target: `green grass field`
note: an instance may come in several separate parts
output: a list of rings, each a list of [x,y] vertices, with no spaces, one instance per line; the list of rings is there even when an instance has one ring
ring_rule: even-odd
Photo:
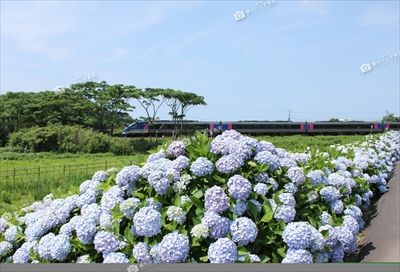
[[[127,156],[115,156],[111,154],[65,154],[43,153],[20,153],[0,150],[0,185],[1,189],[0,196],[0,215],[6,212],[10,212],[41,199],[47,194],[52,193],[57,197],[77,193],[81,183],[92,176],[94,172],[114,167],[120,168],[126,165],[133,164],[139,165],[146,160],[147,155],[146,153]],[[312,148],[324,149],[330,145],[335,144],[344,144],[363,140],[364,136],[305,136],[296,135],[292,136],[267,136],[257,137],[260,139],[272,142],[275,146],[289,150],[293,152],[305,150],[308,145]]]

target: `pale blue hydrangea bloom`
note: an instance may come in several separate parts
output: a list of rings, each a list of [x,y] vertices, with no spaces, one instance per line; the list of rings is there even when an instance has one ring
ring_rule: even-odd
[[[184,155],[185,153],[185,145],[183,141],[174,141],[168,146],[167,151],[168,155],[173,157],[175,158],[181,155]]]
[[[205,225],[209,228],[210,232],[209,233],[209,237],[212,239],[217,239],[222,237],[226,235],[229,231],[231,220],[225,217],[220,216],[220,215],[213,211],[207,211],[201,221],[201,223]]]
[[[285,257],[282,261],[282,263],[313,263],[313,259],[312,255],[309,251],[302,249],[288,249],[288,250]]]
[[[0,255],[1,257],[6,256],[6,254],[12,250],[13,249],[13,245],[9,242],[7,241],[3,241],[1,242],[0,243]]]
[[[115,178],[116,183],[120,188],[129,184],[133,184],[135,182],[140,179],[140,168],[137,166],[125,166],[127,167],[123,167],[117,174]]]
[[[288,169],[287,175],[290,180],[297,186],[298,186],[302,185],[305,181],[305,177],[303,169],[299,167],[292,167]]]
[[[313,242],[314,238],[314,234],[311,228],[312,227],[309,223],[305,222],[293,222],[288,224],[284,230],[282,235],[283,241],[287,244],[289,248],[294,249],[305,249],[310,247]]]
[[[258,255],[252,254],[246,254],[248,255],[240,256],[239,256],[237,260],[241,262],[245,262],[246,261],[246,257],[249,257],[250,263],[260,263],[261,261],[260,257]]]
[[[294,198],[292,194],[288,193],[282,193],[278,196],[280,201],[285,205],[292,206],[294,207],[296,204],[295,198]]]
[[[239,245],[246,245],[255,241],[257,237],[258,233],[258,230],[256,224],[250,219],[246,217],[240,217],[236,219],[235,219],[230,226],[230,232],[232,236],[232,240],[238,244]]]
[[[294,183],[290,182],[286,184],[285,183],[284,188],[286,192],[291,194],[293,195],[297,193],[298,189],[298,188]]]
[[[96,225],[95,221],[86,219],[87,218],[81,217],[80,217],[75,224],[75,228],[78,239],[84,244],[90,244],[93,240],[94,236],[96,232]]]
[[[341,214],[343,211],[344,207],[343,202],[339,199],[337,199],[333,201],[329,204],[331,211],[337,214]]]
[[[104,211],[111,211],[113,208],[124,200],[124,192],[121,188],[117,186],[112,186],[108,191],[104,192],[102,197],[101,200],[101,209]]]
[[[92,178],[93,181],[97,181],[102,182],[106,180],[108,176],[108,173],[105,171],[99,171],[95,172],[95,173]]]
[[[210,245],[208,251],[208,256],[210,263],[234,263],[237,259],[237,248],[234,242],[231,240],[227,238],[220,238],[215,242]]]
[[[148,181],[149,183],[154,189],[157,193],[158,194],[162,195],[166,194],[167,191],[170,185],[170,180],[166,177],[165,172],[161,170],[159,170],[152,172],[148,177]]]
[[[18,264],[27,263],[29,262],[29,251],[26,249],[21,247],[16,250],[12,257],[13,263],[20,263]],[[1,243],[0,242],[0,246],[1,248]],[[0,252],[0,257],[1,255],[1,253]],[[1,251],[1,249],[0,250]]]
[[[5,232],[5,231],[9,226],[10,225],[8,221],[3,218],[0,217],[0,234]]]
[[[110,211],[102,211],[100,215],[99,222],[100,228],[103,230],[111,229],[112,225],[112,216]]]
[[[292,206],[286,205],[282,205],[277,207],[275,213],[274,212],[274,217],[277,221],[282,220],[286,223],[292,222],[296,214],[296,211],[294,207]]]
[[[321,170],[313,170],[307,174],[308,179],[309,178],[311,182],[314,187],[318,185],[323,183],[324,179],[324,172]]]
[[[52,259],[56,260],[61,262],[65,260],[70,252],[71,252],[71,247],[70,240],[69,236],[61,234],[60,234],[51,239],[50,243],[51,245],[50,252]]]
[[[344,217],[343,215],[343,225],[347,227],[353,234],[353,235],[357,235],[359,232],[359,226],[357,221],[358,220],[349,215],[345,215]]]
[[[175,206],[171,206],[169,207],[168,208],[166,214],[169,221],[174,221],[181,225],[183,224],[186,219],[186,212],[180,207]]]
[[[319,193],[325,201],[330,202],[339,199],[341,195],[339,191],[339,190],[332,186],[324,186],[319,192]]]
[[[117,252],[119,253],[110,253],[103,256],[103,263],[129,263],[129,260],[124,253],[123,253]]]
[[[4,239],[9,242],[11,243],[15,243],[17,239],[18,235],[18,234],[22,234],[22,229],[20,227],[16,226],[10,226],[4,233]]]
[[[254,186],[253,191],[260,195],[265,196],[267,194],[268,190],[268,188],[266,184],[262,183],[258,183]]]
[[[40,257],[46,260],[52,260],[53,258],[51,252],[53,244],[53,242],[52,242],[55,237],[56,236],[52,233],[49,233],[41,238],[39,243],[38,246],[38,253]]]
[[[345,253],[343,247],[340,245],[336,245],[329,254],[329,258],[330,258],[332,262],[336,263],[339,262],[343,262],[343,260]]]
[[[322,211],[321,217],[321,221],[320,221],[322,225],[329,225],[330,221],[332,218],[330,214],[328,212],[324,211],[323,213]]]
[[[314,262],[317,263],[325,263],[329,262],[329,254],[324,252],[318,252],[315,257]]]
[[[135,213],[137,208],[140,204],[140,200],[138,198],[132,197],[121,202],[119,206],[120,210],[128,219],[132,219]]]
[[[137,262],[138,263],[144,265],[148,265],[152,263],[153,263],[152,258],[149,251],[150,251],[150,248],[146,243],[140,242],[136,244],[135,245],[132,252]]]
[[[91,203],[93,204],[85,205],[81,208],[81,216],[86,218],[89,220],[96,221],[94,222],[98,223],[101,211],[101,208],[95,203]]]
[[[189,252],[189,239],[185,236],[176,232],[166,234],[163,238],[157,249],[157,256],[162,263],[174,263],[185,262],[188,256]]]
[[[347,215],[349,215],[355,218],[356,219],[362,218],[362,212],[360,208],[354,205],[352,205],[348,206],[344,211],[344,214]]]
[[[255,161],[259,163],[267,165],[269,170],[272,171],[273,171],[280,167],[280,164],[279,157],[275,155],[268,151],[264,151],[257,153],[257,154],[254,158]]]
[[[259,173],[261,174],[257,174],[255,177],[255,182],[260,183],[267,183],[267,182],[269,178],[269,177],[267,173]]]
[[[221,187],[215,186],[212,187],[206,190],[205,195],[205,207],[207,211],[214,211],[218,213],[220,213],[228,209],[230,205],[229,200],[227,196]]]
[[[76,263],[90,263],[92,262],[90,258],[90,255],[86,254],[86,255],[79,256],[76,261]]]
[[[179,155],[176,159],[172,161],[172,168],[179,172],[183,171],[189,164],[189,158],[185,156],[181,155]]]
[[[94,246],[97,252],[104,253],[102,254],[107,254],[115,252],[119,249],[120,249],[121,244],[118,238],[113,233],[104,231],[100,231],[95,235],[94,242]]]
[[[252,191],[252,186],[250,182],[247,179],[240,175],[235,175],[231,177],[230,177],[227,184],[228,186],[228,191],[231,196],[236,199],[245,201],[248,198]]]
[[[279,185],[277,181],[273,178],[269,178],[267,181],[267,184],[270,184],[273,191],[276,191],[279,187]]]
[[[216,163],[216,169],[220,172],[225,174],[229,174],[234,172],[243,166],[244,162],[243,159],[233,154],[228,154],[230,155],[225,155],[220,158]]]
[[[161,230],[161,214],[157,211],[154,209],[150,207],[143,207],[134,215],[133,222],[132,230],[134,235],[140,236],[151,237],[157,235]]]
[[[190,168],[190,170],[194,176],[203,177],[209,175],[213,172],[214,168],[214,166],[212,162],[206,158],[202,157],[199,157],[193,162]]]
[[[234,213],[235,214],[238,216],[240,216],[244,214],[247,208],[247,206],[246,202],[239,200],[237,200],[236,203],[231,209]]]

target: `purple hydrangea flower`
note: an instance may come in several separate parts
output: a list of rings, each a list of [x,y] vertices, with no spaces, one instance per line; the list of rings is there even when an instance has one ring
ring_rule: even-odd
[[[94,246],[96,250],[97,251],[104,254],[107,254],[115,252],[119,249],[121,244],[117,237],[112,233],[104,231],[100,231],[95,235],[94,242]]]
[[[220,213],[228,209],[230,205],[229,200],[223,189],[217,186],[214,186],[206,190],[205,195],[205,206],[206,210],[214,211],[218,213]]]
[[[172,161],[172,168],[179,172],[180,172],[186,168],[189,164],[189,158],[185,156],[181,155],[176,158],[176,159]]]
[[[230,219],[221,216],[215,212],[213,211],[207,211],[202,219],[201,223],[208,227],[209,229],[209,237],[212,239],[218,239],[225,236],[229,231],[231,223]]]
[[[173,141],[168,147],[167,151],[168,155],[173,157],[175,158],[181,155],[184,155],[185,153],[185,145],[183,141]]]

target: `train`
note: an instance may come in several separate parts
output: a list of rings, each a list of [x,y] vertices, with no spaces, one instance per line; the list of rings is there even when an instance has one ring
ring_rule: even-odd
[[[326,121],[306,122],[276,121],[245,121],[225,122],[183,121],[182,126],[181,133],[188,134],[198,131],[206,132],[212,136],[224,132],[222,131],[233,129],[243,134],[252,135],[291,135],[295,134],[318,135],[324,134],[331,135],[362,134],[379,133],[388,130],[400,130],[400,122],[373,122],[357,121],[335,122]],[[126,126],[122,133],[125,136],[149,136],[149,123],[145,121],[138,121]],[[175,125],[173,121],[156,121],[152,127],[152,134],[171,136],[175,131]],[[181,128],[181,123],[176,127]]]

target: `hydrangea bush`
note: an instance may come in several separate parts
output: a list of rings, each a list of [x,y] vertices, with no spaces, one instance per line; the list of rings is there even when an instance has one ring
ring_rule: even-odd
[[[226,263],[241,262],[277,262],[290,263],[341,262],[346,254],[352,253],[357,249],[356,236],[364,228],[363,213],[367,210],[373,196],[386,191],[387,179],[395,163],[400,157],[400,132],[391,132],[381,135],[366,137],[364,142],[342,146],[334,145],[323,152],[318,150],[308,150],[304,153],[290,153],[269,143],[244,136],[233,130],[228,130],[212,140],[201,134],[196,134],[188,145],[181,141],[172,143],[167,148],[149,156],[147,162],[140,166],[128,166],[119,171],[100,171],[94,174],[93,178],[82,183],[78,194],[62,199],[54,199],[53,194],[17,212],[17,216],[10,220],[0,219],[0,261],[18,263],[59,262],[82,263],[98,262],[109,263],[137,263],[147,266],[154,263],[197,262]]]

